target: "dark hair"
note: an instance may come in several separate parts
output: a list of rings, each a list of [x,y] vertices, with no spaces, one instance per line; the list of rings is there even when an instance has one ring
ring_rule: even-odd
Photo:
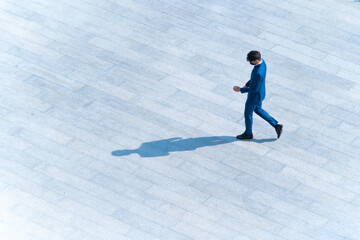
[[[259,51],[252,50],[254,51],[250,51],[247,55],[247,61],[252,62],[250,61],[261,60],[261,55]]]

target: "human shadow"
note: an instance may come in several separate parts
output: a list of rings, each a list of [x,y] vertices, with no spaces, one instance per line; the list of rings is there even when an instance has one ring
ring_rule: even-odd
[[[252,139],[253,142],[259,143],[272,142],[278,140],[275,138],[270,138],[268,139]]]
[[[212,146],[230,143],[238,140],[233,136],[213,136],[211,137],[205,137],[189,138],[183,139],[179,137],[166,139],[155,141],[142,143],[140,147],[136,149],[126,149],[113,151],[112,154],[114,156],[126,156],[137,153],[140,156],[144,158],[149,157],[159,157],[166,156],[170,154],[170,152],[187,151],[195,150],[195,149],[203,147]]]

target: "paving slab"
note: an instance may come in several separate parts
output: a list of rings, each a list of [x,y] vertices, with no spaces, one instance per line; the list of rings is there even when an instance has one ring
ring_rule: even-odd
[[[0,240],[7,240],[215,240],[360,240],[360,63],[360,2],[351,0],[110,0],[2,0],[0,4],[0,138]],[[275,130],[259,117],[254,117],[254,140],[239,141],[234,137],[243,132],[245,95],[231,91],[234,85],[243,85],[248,81],[252,68],[245,60],[247,52],[258,49],[267,63],[267,94],[263,107],[285,126],[281,138],[277,140]]]

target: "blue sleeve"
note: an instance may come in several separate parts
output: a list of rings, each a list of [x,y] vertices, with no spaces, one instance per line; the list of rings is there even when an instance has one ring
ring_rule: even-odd
[[[248,86],[248,88],[240,88],[241,93],[249,92],[251,93],[255,93],[259,91],[261,83],[261,76],[260,74],[256,74],[250,79],[251,80],[247,82],[246,86]]]

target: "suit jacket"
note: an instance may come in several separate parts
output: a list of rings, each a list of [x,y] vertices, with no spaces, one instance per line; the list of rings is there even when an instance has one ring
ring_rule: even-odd
[[[266,94],[265,89],[266,68],[266,64],[264,60],[262,58],[262,63],[254,67],[251,73],[251,77],[249,81],[245,84],[248,88],[242,88],[240,89],[241,93],[249,92],[248,93],[248,100],[253,101],[260,101],[264,100]]]

